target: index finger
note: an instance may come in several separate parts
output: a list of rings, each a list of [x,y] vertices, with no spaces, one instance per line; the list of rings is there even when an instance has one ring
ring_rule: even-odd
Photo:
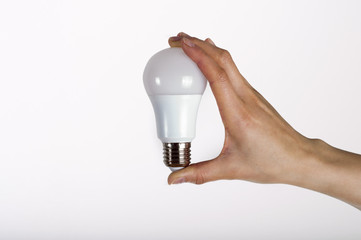
[[[192,39],[193,42],[212,58],[213,58],[216,63],[224,69],[229,77],[231,83],[236,90],[237,94],[242,95],[245,86],[250,86],[246,79],[242,76],[233,60],[231,55],[228,51],[218,47],[211,41],[204,41],[194,37],[190,37],[190,36],[184,33],[180,33],[175,37],[171,37],[169,40],[169,45],[174,46],[180,45],[180,41],[182,37],[186,37]]]
[[[182,40],[182,47],[185,53],[197,64],[199,68],[203,73],[209,82],[214,95],[216,99],[217,103],[222,119],[225,123],[237,119],[236,116],[239,116],[239,111],[244,109],[243,104],[239,104],[239,99],[237,95],[234,91],[233,87],[225,70],[218,65],[212,57],[211,57],[201,48],[190,39],[184,37]]]

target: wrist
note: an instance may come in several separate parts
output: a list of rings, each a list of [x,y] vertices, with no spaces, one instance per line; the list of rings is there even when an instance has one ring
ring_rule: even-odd
[[[360,155],[344,151],[333,147],[321,140],[317,139],[308,139],[303,156],[303,157],[296,161],[293,166],[289,169],[289,173],[285,175],[286,177],[283,182],[284,183],[293,185],[323,193],[332,196],[348,203],[360,209],[361,209],[361,195],[360,186],[361,178],[360,174],[361,168],[361,157]]]
[[[285,173],[281,181],[283,183],[297,186],[305,188],[314,189],[318,187],[313,185],[319,184],[319,177],[323,174],[321,173],[327,169],[327,163],[324,157],[329,150],[328,147],[331,147],[322,140],[318,139],[314,139],[304,138],[302,142],[299,147],[299,151],[292,156],[289,166],[285,169]]]

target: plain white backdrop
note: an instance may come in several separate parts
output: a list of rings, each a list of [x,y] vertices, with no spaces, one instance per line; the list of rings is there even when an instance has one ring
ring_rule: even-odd
[[[167,47],[167,38],[181,31],[203,38],[211,37],[216,44],[230,51],[240,70],[248,80],[280,113],[290,124],[307,137],[320,138],[333,145],[346,150],[361,153],[361,3],[356,1],[151,1],[0,1],[0,239],[286,239],[361,239],[361,215],[360,211],[336,199],[311,191],[287,185],[263,185],[241,181],[220,181],[198,186],[187,184],[168,187],[166,180],[170,170],[162,164],[162,146],[156,135],[154,114],[142,83],[142,73],[147,60],[156,52]],[[192,145],[193,162],[215,158],[221,150],[224,134],[218,110],[211,91],[207,88],[200,106],[197,127],[197,136]]]

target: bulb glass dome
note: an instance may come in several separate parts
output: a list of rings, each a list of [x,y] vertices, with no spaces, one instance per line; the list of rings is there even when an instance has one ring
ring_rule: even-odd
[[[148,95],[191,95],[198,94],[202,95],[206,87],[207,82],[204,76],[195,63],[185,54],[181,48],[168,48],[156,53],[148,62],[144,71],[143,77],[144,85]]]

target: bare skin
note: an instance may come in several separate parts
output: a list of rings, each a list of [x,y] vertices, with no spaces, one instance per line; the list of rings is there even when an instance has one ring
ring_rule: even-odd
[[[169,39],[170,47],[181,47],[184,51],[198,66],[208,80],[218,106],[225,129],[225,140],[223,148],[219,156],[211,160],[193,164],[186,168],[172,173],[167,180],[169,184],[188,182],[199,184],[224,179],[235,179],[246,180],[261,183],[280,183],[289,184],[317,191],[337,198],[361,209],[361,155],[348,152],[335,148],[318,139],[310,139],[305,137],[292,128],[281,116],[247,81],[240,73],[229,52],[218,47],[210,39],[202,40],[189,36],[183,32]]]

